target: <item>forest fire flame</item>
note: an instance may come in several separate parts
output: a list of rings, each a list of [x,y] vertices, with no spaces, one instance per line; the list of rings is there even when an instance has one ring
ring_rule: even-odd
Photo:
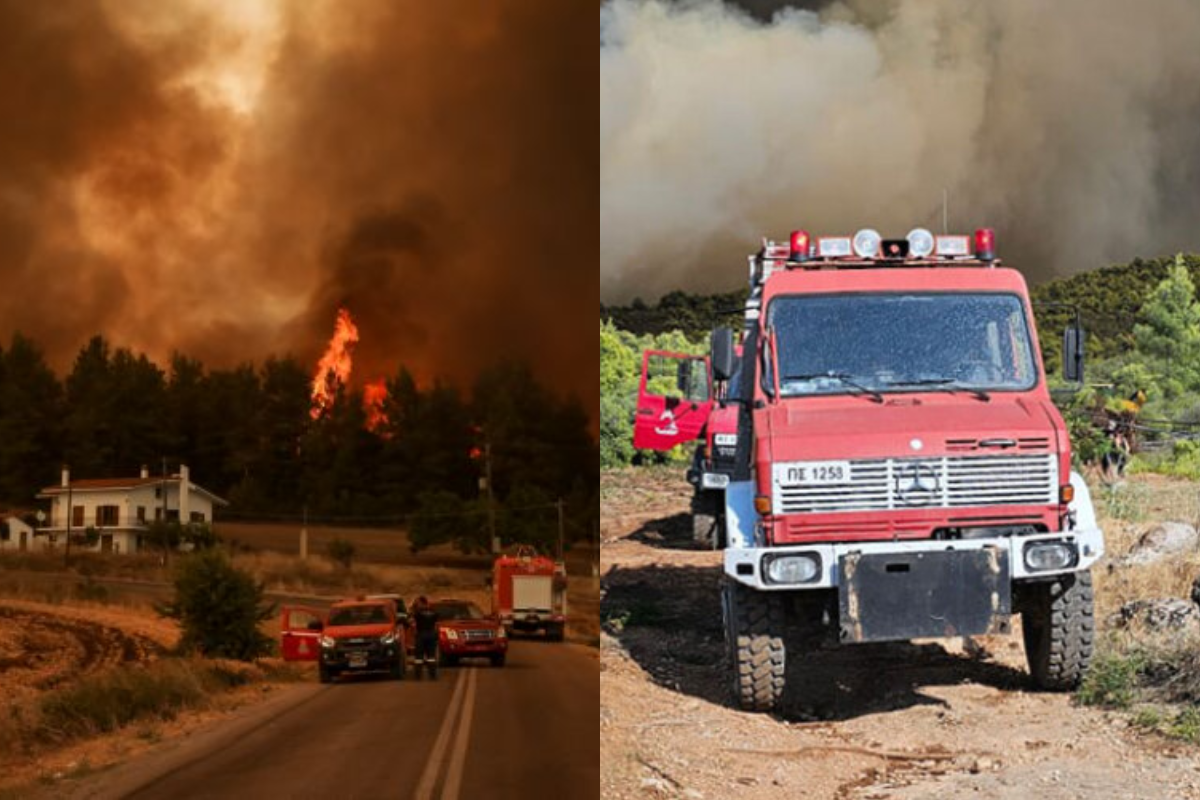
[[[359,340],[359,332],[348,309],[342,308],[338,310],[334,332],[323,355],[319,361],[312,385],[311,417],[317,419],[330,409],[336,396],[338,386],[348,382],[352,370],[353,360],[353,347]]]
[[[310,413],[313,419],[318,419],[331,408],[336,398],[338,387],[347,385],[353,369],[353,349],[360,339],[360,334],[352,316],[346,308],[339,308],[333,334],[317,366],[312,385]],[[386,382],[382,378],[365,384],[363,390],[363,407],[367,417],[366,427],[375,432],[388,421],[383,409],[387,394]]]

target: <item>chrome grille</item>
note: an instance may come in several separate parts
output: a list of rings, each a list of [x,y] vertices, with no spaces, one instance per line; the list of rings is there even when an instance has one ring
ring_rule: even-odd
[[[917,508],[953,508],[1010,505],[1047,505],[1056,503],[1059,482],[1056,456],[1052,454],[857,460],[850,461],[849,480],[838,484],[810,485],[789,483],[786,478],[789,469],[797,463],[776,464],[773,471],[773,509],[780,514],[899,510]]]
[[[490,629],[465,629],[464,634],[466,639],[490,639],[494,638],[494,632]]]

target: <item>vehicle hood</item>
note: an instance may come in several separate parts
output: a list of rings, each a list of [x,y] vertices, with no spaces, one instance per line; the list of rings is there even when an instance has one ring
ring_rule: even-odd
[[[499,626],[499,622],[492,620],[446,620],[438,623],[439,627],[452,628],[456,630],[487,629],[495,630]]]
[[[882,405],[860,396],[839,396],[836,403],[829,398],[791,400],[759,412],[766,415],[766,426],[755,426],[764,432],[757,443],[759,457],[776,461],[956,455],[1010,454],[1060,451],[1060,418],[1047,400],[993,394],[989,403],[964,394],[951,395],[887,396]],[[979,443],[991,440],[1016,440],[1016,447],[979,447]]]
[[[378,624],[344,626],[326,627],[322,633],[336,639],[380,637],[392,631],[394,626],[388,623],[376,623]]]

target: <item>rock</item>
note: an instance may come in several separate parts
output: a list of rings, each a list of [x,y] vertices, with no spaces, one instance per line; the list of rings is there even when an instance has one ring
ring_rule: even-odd
[[[1200,609],[1193,603],[1180,598],[1158,598],[1137,600],[1126,603],[1108,621],[1115,627],[1124,627],[1135,622],[1140,623],[1150,630],[1163,631],[1167,630],[1176,631],[1192,628],[1200,628]]]
[[[1144,565],[1154,563],[1166,557],[1196,549],[1200,544],[1200,534],[1193,525],[1180,522],[1165,522],[1153,526],[1144,533],[1122,561],[1127,565]]]

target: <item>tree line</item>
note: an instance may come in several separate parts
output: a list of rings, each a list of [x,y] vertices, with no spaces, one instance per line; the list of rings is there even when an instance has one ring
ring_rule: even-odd
[[[473,527],[468,537],[473,544],[485,534],[470,505],[479,499],[487,449],[491,454],[494,494],[511,538],[520,539],[526,524],[537,533],[557,515],[556,500],[566,499],[568,539],[587,538],[597,522],[598,455],[587,412],[577,399],[562,399],[537,382],[526,363],[501,363],[481,372],[466,392],[439,381],[424,388],[402,367],[388,381],[382,422],[369,428],[361,390],[338,385],[333,403],[313,419],[310,368],[291,357],[275,357],[226,369],[208,369],[198,360],[176,353],[164,369],[145,356],[94,337],[80,351],[63,380],[50,368],[36,342],[18,333],[0,351],[0,502],[15,508],[30,508],[39,489],[58,482],[60,466],[69,465],[74,478],[126,477],[145,465],[156,475],[188,463],[194,480],[232,502],[228,513],[245,517],[334,518],[346,521],[407,517],[435,505],[458,512]]]

